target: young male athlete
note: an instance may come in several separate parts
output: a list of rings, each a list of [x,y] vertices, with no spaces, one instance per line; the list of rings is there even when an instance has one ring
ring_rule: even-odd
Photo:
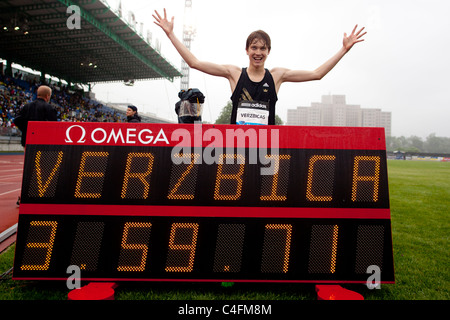
[[[287,82],[301,82],[322,79],[356,43],[363,41],[362,37],[366,34],[363,27],[357,32],[357,24],[349,36],[344,32],[343,45],[338,52],[318,68],[312,71],[298,70],[276,67],[269,71],[264,66],[271,49],[271,40],[267,33],[261,30],[256,31],[250,34],[246,43],[246,51],[249,58],[249,65],[246,69],[231,65],[222,65],[198,60],[174,34],[174,16],[169,22],[165,8],[163,18],[155,9],[154,23],[161,27],[186,63],[192,68],[211,75],[227,78],[230,84],[232,94],[231,98],[233,106],[230,124],[275,124],[275,107],[278,92],[282,83]]]

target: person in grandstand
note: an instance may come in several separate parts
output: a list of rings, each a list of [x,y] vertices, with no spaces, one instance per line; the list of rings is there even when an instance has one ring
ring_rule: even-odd
[[[136,106],[131,105],[127,107],[126,115],[127,117],[127,122],[132,123],[137,123],[141,122],[141,118],[138,114],[138,111]]]
[[[336,54],[316,69],[311,71],[301,70],[293,70],[279,67],[269,70],[264,67],[267,58],[271,50],[271,41],[269,35],[261,30],[250,33],[246,43],[246,51],[249,58],[249,67],[243,68],[232,65],[222,65],[198,60],[189,50],[174,34],[174,16],[169,22],[165,8],[163,17],[155,9],[154,23],[162,29],[186,63],[192,68],[211,75],[228,78],[232,93],[231,99],[233,104],[230,124],[275,124],[275,104],[278,99],[277,94],[283,82],[302,82],[322,79],[343,57],[356,43],[363,41],[362,37],[366,34],[364,28],[358,29],[356,25],[349,36],[344,32],[343,46]]]
[[[52,95],[52,90],[49,86],[42,85],[37,88],[37,97],[34,101],[24,105],[20,110],[18,116],[14,120],[15,125],[21,130],[22,134],[21,139],[21,143],[24,148],[26,145],[26,138],[28,123],[30,121],[57,121],[57,112],[55,108],[49,103]]]

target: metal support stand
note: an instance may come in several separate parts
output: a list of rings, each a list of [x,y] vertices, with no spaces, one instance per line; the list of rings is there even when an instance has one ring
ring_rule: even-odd
[[[68,296],[68,300],[114,300],[114,289],[118,287],[117,283],[111,282],[93,282],[78,289],[75,289],[69,292]]]
[[[339,285],[315,285],[318,300],[364,300],[364,297],[360,294],[354,291],[343,288]]]

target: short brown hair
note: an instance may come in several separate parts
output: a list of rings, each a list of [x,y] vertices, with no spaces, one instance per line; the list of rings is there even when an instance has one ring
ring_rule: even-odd
[[[252,43],[256,40],[262,40],[265,44],[270,52],[271,48],[271,40],[268,34],[265,32],[261,30],[258,30],[253,32],[248,36],[246,43],[246,49],[248,49]]]

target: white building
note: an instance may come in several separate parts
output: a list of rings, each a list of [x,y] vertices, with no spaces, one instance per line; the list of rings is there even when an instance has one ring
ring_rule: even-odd
[[[295,109],[288,109],[287,116],[287,121],[286,125],[311,126],[335,126],[358,127],[384,127],[386,136],[391,136],[391,112],[385,112],[380,109],[361,108],[360,105],[351,105],[347,104],[345,95],[323,95],[321,103],[315,102],[311,103],[311,107],[298,107]]]

